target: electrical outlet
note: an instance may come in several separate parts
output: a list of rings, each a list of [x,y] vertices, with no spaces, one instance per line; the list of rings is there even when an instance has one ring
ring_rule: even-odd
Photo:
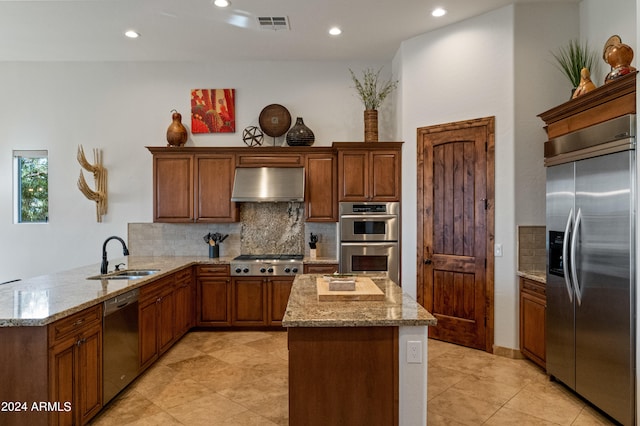
[[[496,243],[494,246],[494,256],[497,257],[502,257],[503,255],[503,249],[502,244],[500,244]]]
[[[407,341],[407,363],[415,363],[419,364],[422,363],[422,342],[418,341]]]

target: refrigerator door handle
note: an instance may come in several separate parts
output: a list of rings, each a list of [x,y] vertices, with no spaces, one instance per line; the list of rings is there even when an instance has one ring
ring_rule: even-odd
[[[576,255],[576,251],[578,236],[578,230],[580,226],[582,217],[581,210],[580,207],[577,212],[573,232],[571,238],[571,252],[570,256],[571,266],[571,277],[573,284],[574,291],[576,296],[576,300],[579,306],[581,305],[581,301],[582,297],[580,286],[578,279],[576,261],[575,262]]]
[[[573,264],[572,263],[569,257],[569,241],[570,230],[572,222],[573,213],[573,209],[571,209],[568,216],[563,239],[563,251],[562,255],[563,259],[562,263],[563,267],[563,271],[566,288],[568,293],[569,301],[573,303],[573,291],[570,279],[569,263]]]

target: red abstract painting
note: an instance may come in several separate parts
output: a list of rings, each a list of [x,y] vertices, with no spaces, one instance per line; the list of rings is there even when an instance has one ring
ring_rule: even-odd
[[[191,129],[192,133],[235,133],[235,89],[193,89],[191,92],[191,112],[192,122]]]

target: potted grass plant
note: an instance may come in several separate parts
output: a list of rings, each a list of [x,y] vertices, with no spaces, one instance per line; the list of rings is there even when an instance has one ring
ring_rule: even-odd
[[[596,65],[597,53],[589,48],[588,42],[581,43],[575,39],[569,41],[567,45],[559,47],[556,51],[551,52],[556,61],[556,67],[568,78],[572,85],[572,94],[579,85],[581,78],[581,70],[586,67],[590,73],[593,72]]]
[[[380,75],[382,68],[375,71],[371,68],[367,68],[363,72],[361,81],[353,71],[349,69],[355,88],[365,108],[364,115],[364,138],[365,142],[378,142],[378,108],[386,98],[398,85],[398,81],[389,79],[385,81],[380,81]]]

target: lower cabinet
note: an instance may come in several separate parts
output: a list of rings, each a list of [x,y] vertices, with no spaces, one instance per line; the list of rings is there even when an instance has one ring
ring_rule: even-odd
[[[55,322],[49,325],[49,400],[60,404],[59,409],[51,412],[49,421],[50,425],[80,425],[85,424],[102,409],[102,305],[97,305],[79,313]]]
[[[171,275],[141,288],[140,293],[139,310],[140,368],[145,369],[173,344],[175,336],[174,322],[175,314],[175,299],[174,286],[175,276]]]
[[[546,364],[546,340],[545,332],[546,322],[545,318],[546,314],[546,288],[545,284],[525,278],[520,277],[520,349],[522,354],[537,364],[544,368]]]
[[[175,339],[178,339],[188,332],[189,329],[195,325],[195,282],[193,278],[192,268],[190,267],[175,274],[175,288],[174,292],[175,298]]]
[[[295,277],[274,277],[269,280],[268,283],[269,318],[268,325],[281,326],[286,309],[294,278]]]
[[[224,265],[200,265],[196,267],[197,295],[197,302],[196,325],[201,326],[216,326],[227,327],[231,325],[231,282],[229,265]]]
[[[261,277],[234,277],[232,280],[232,325],[237,326],[263,326],[267,325],[268,314],[267,287],[266,279]]]

